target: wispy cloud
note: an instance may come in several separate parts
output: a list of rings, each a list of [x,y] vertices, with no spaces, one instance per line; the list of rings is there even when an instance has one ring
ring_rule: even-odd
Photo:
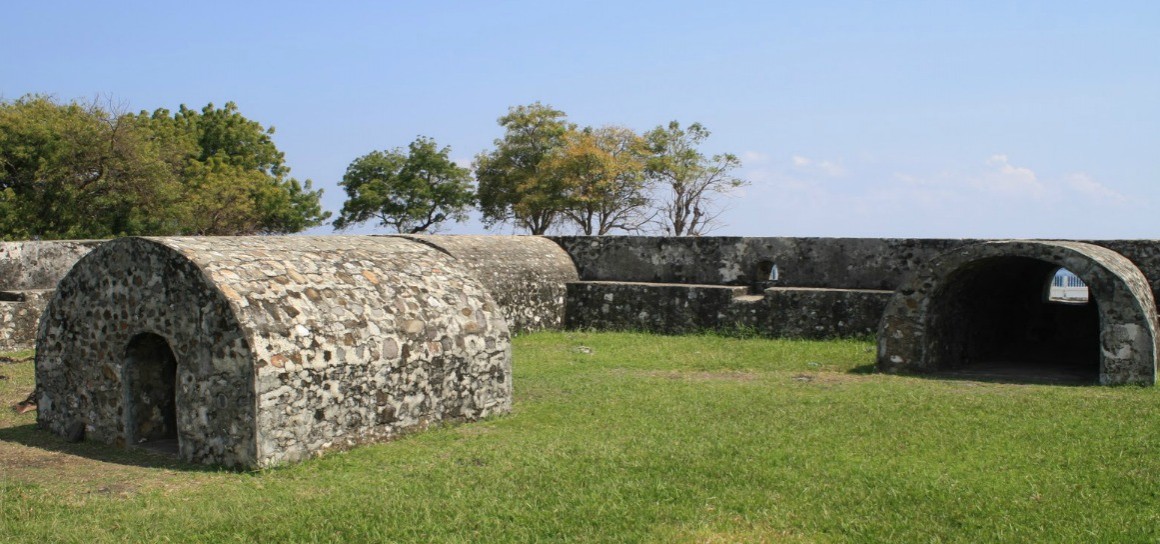
[[[1080,194],[1089,197],[1112,203],[1125,203],[1129,200],[1126,196],[1095,180],[1086,173],[1075,173],[1066,177],[1066,183],[1071,189]]]
[[[742,153],[740,158],[741,158],[743,165],[760,165],[768,163],[770,161],[770,157],[767,153],[749,150]]]
[[[791,160],[795,169],[802,171],[813,173],[818,173],[830,177],[842,177],[846,175],[847,171],[840,163],[826,160],[816,160],[798,155],[794,155]]]
[[[1013,165],[1006,154],[995,154],[986,161],[987,171],[982,175],[972,180],[971,185],[976,188],[985,191],[1008,197],[1027,197],[1035,199],[1041,198],[1048,194],[1047,188],[1034,171],[1029,168]]]
[[[839,161],[816,160],[805,155],[789,155],[744,172],[754,183],[750,197],[738,202],[735,213],[749,216],[753,232],[759,233],[773,223],[782,233],[795,232],[804,235],[855,235],[1006,237],[1108,237],[1126,222],[1140,216],[1139,210],[1149,205],[1136,195],[1128,195],[1086,173],[1048,174],[1005,153],[978,157],[970,167],[929,171],[901,168],[854,158],[848,172]],[[1106,218],[1123,218],[1109,223]]]

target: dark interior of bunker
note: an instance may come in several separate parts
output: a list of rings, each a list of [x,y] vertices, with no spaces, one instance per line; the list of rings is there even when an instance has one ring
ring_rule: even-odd
[[[178,450],[176,403],[176,358],[165,339],[157,334],[143,333],[133,338],[126,349],[126,421],[126,438],[129,444],[168,453],[176,454]]]
[[[1098,382],[1100,369],[1098,301],[1092,299],[1064,302],[1053,300],[1049,294],[1052,280],[1060,265],[1026,257],[998,257],[974,262],[955,272],[931,301],[928,348],[934,367],[945,373],[980,379],[1027,382],[1089,384]]]

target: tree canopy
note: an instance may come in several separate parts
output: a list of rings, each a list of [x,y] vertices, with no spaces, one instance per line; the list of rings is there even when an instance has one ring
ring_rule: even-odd
[[[639,232],[659,228],[669,234],[699,236],[717,228],[722,210],[716,199],[748,183],[731,175],[742,164],[735,155],[726,153],[707,156],[698,149],[711,133],[698,122],[683,128],[676,120],[640,135],[630,129],[613,126],[577,128],[560,110],[538,103],[513,107],[498,123],[506,129],[503,138],[495,140],[495,149],[477,155],[474,165],[478,186],[478,200],[487,227],[509,222],[534,234],[544,234],[549,229],[569,222],[586,235],[605,235],[614,231]]]
[[[474,202],[470,171],[457,165],[449,159],[450,147],[439,149],[433,139],[419,137],[410,144],[406,152],[399,148],[388,151],[375,151],[353,160],[340,183],[348,197],[334,226],[340,230],[366,221],[377,220],[380,225],[392,228],[401,233],[435,232],[445,220],[463,221],[467,218],[466,211]]]
[[[544,234],[555,222],[565,206],[566,193],[561,179],[555,171],[546,167],[546,161],[552,153],[563,145],[565,136],[574,126],[566,120],[566,113],[537,102],[530,105],[513,107],[497,122],[506,129],[503,138],[495,140],[495,149],[477,156],[473,165],[478,186],[478,200],[484,223],[489,226],[511,222],[533,234]]]
[[[0,101],[0,238],[96,238],[120,235],[223,235],[296,232],[321,223],[330,215],[320,209],[321,190],[312,190],[310,181],[301,182],[289,176],[289,169],[270,137],[274,131],[244,117],[232,102],[219,109],[210,104],[199,111],[182,106],[175,114],[164,109],[130,115],[95,102],[59,102],[47,96],[31,95],[12,101]]]
[[[649,150],[649,157],[646,162],[645,174],[664,190],[658,205],[662,229],[668,234],[677,235],[701,236],[716,227],[721,211],[715,198],[734,189],[747,185],[746,181],[731,176],[731,172],[742,164],[734,154],[719,154],[708,157],[697,149],[711,133],[699,123],[694,123],[683,129],[676,120],[665,126],[659,126],[645,134]]]
[[[607,126],[599,128],[571,129],[564,135],[563,142],[546,160],[545,168],[550,171],[559,179],[564,192],[561,213],[587,235],[604,235],[616,230],[635,232],[641,230],[654,214],[648,208],[650,203],[648,179],[643,175],[645,160],[645,141],[633,131],[624,127]]]

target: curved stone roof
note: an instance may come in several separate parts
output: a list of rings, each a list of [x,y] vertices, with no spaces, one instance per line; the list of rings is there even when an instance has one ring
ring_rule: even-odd
[[[999,269],[1021,259],[1040,263],[1045,279],[1061,267],[1070,270],[1086,283],[1097,308],[1099,325],[1099,380],[1101,384],[1155,383],[1158,340],[1157,309],[1149,283],[1144,274],[1126,257],[1106,248],[1082,242],[1021,240],[978,243],[947,251],[921,266],[914,276],[895,292],[881,320],[878,333],[878,365],[885,371],[927,372],[947,369],[958,348],[948,346],[943,331],[955,327],[956,315],[944,315],[943,301],[958,294],[965,282],[982,271]]]
[[[114,443],[134,439],[132,426],[125,421],[126,345],[145,332],[164,337],[177,360],[177,414],[181,455],[188,460],[238,466],[263,466],[296,460],[325,449],[384,437],[444,419],[472,419],[510,409],[510,345],[508,328],[488,292],[469,270],[440,251],[402,238],[342,236],[296,237],[126,238],[106,243],[80,261],[61,283],[43,321],[38,343],[37,378],[41,388],[40,421],[60,434],[80,420],[88,437]]]
[[[456,258],[466,267],[472,270],[494,298],[506,317],[513,334],[541,330],[554,330],[564,327],[566,284],[580,280],[577,271],[570,255],[549,238],[536,236],[462,235],[407,235],[406,237],[437,248]]]

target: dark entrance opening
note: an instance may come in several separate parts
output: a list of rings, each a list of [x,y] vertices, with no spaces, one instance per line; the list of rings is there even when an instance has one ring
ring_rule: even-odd
[[[996,257],[972,262],[953,273],[932,300],[929,314],[927,351],[934,368],[945,374],[987,380],[1032,383],[1057,383],[1090,384],[1098,382],[1100,369],[1100,324],[1097,301],[1090,297],[1083,302],[1071,301],[1064,303],[1052,300],[1050,289],[1060,265],[1025,257]]]
[[[755,277],[751,287],[751,291],[759,293],[765,289],[777,285],[779,278],[779,269],[775,262],[768,260],[761,260],[756,264]]]
[[[176,407],[176,375],[177,361],[166,340],[161,336],[150,333],[143,333],[134,337],[127,346],[125,356],[125,429],[126,443],[168,453],[177,454],[179,450],[178,441]]]

